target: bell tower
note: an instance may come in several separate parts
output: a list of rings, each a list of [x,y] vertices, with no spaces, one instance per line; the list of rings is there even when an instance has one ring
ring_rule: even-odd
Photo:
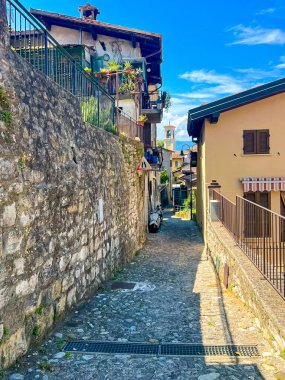
[[[164,126],[165,131],[164,142],[164,147],[169,150],[175,151],[175,131],[176,127],[175,126],[167,125],[169,126]]]

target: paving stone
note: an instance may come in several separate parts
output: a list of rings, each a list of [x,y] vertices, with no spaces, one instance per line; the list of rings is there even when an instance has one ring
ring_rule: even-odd
[[[149,235],[147,244],[139,256],[134,257],[134,265],[127,265],[117,276],[117,281],[122,281],[140,284],[136,289],[123,289],[111,290],[111,281],[105,284],[103,292],[97,294],[88,302],[70,314],[54,334],[52,338],[45,341],[45,346],[50,363],[55,361],[53,372],[45,372],[50,380],[94,380],[119,379],[126,380],[143,379],[166,380],[170,379],[181,380],[193,379],[198,380],[229,379],[233,380],[260,379],[276,380],[275,374],[284,371],[285,361],[281,359],[262,336],[253,314],[231,292],[220,289],[217,284],[215,273],[211,264],[207,259],[202,238],[196,223],[172,218],[169,212],[158,234]],[[56,333],[71,340],[80,340],[128,342],[164,343],[175,342],[185,343],[258,345],[261,356],[253,358],[197,357],[166,357],[107,354],[84,355],[73,352],[71,358],[62,360],[66,354],[58,351]],[[38,368],[37,362],[42,361],[45,355],[34,355],[32,350],[22,361],[21,365],[11,370],[11,374],[16,372],[26,376],[27,380],[36,378],[28,370]]]

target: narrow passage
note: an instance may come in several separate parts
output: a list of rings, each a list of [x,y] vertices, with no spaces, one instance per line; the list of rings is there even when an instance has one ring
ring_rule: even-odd
[[[105,284],[101,291],[82,307],[74,311],[38,349],[28,353],[18,366],[14,367],[7,375],[6,379],[38,379],[99,380],[108,379],[112,380],[189,379],[209,380],[218,379],[276,379],[275,373],[282,372],[282,362],[263,338],[254,317],[230,291],[221,291],[218,286],[214,271],[210,262],[207,258],[200,233],[195,223],[172,218],[172,212],[167,212],[160,233],[150,235],[145,248],[132,262],[111,281]],[[261,356],[252,358],[149,356],[142,356],[115,354],[99,354],[63,353],[62,348],[65,340],[86,340],[116,342],[182,343],[258,345]],[[111,289],[112,281],[134,282],[138,285],[133,289]]]

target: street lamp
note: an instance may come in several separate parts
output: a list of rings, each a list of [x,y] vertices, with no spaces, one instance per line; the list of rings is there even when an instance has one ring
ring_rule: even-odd
[[[194,219],[193,218],[192,207],[192,173],[193,175],[192,168],[192,161],[190,157],[190,220]],[[191,149],[191,147],[187,144],[183,144],[181,148],[181,151],[180,156],[182,156],[183,157],[183,161],[184,163],[184,156],[185,156],[183,151],[183,147],[186,146],[189,148],[189,153]]]

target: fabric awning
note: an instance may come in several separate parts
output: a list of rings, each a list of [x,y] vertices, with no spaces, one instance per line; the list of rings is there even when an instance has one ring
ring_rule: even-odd
[[[241,179],[244,188],[244,192],[254,191],[285,191],[285,177],[269,177],[265,178],[263,177],[259,177],[257,178],[245,178]]]

